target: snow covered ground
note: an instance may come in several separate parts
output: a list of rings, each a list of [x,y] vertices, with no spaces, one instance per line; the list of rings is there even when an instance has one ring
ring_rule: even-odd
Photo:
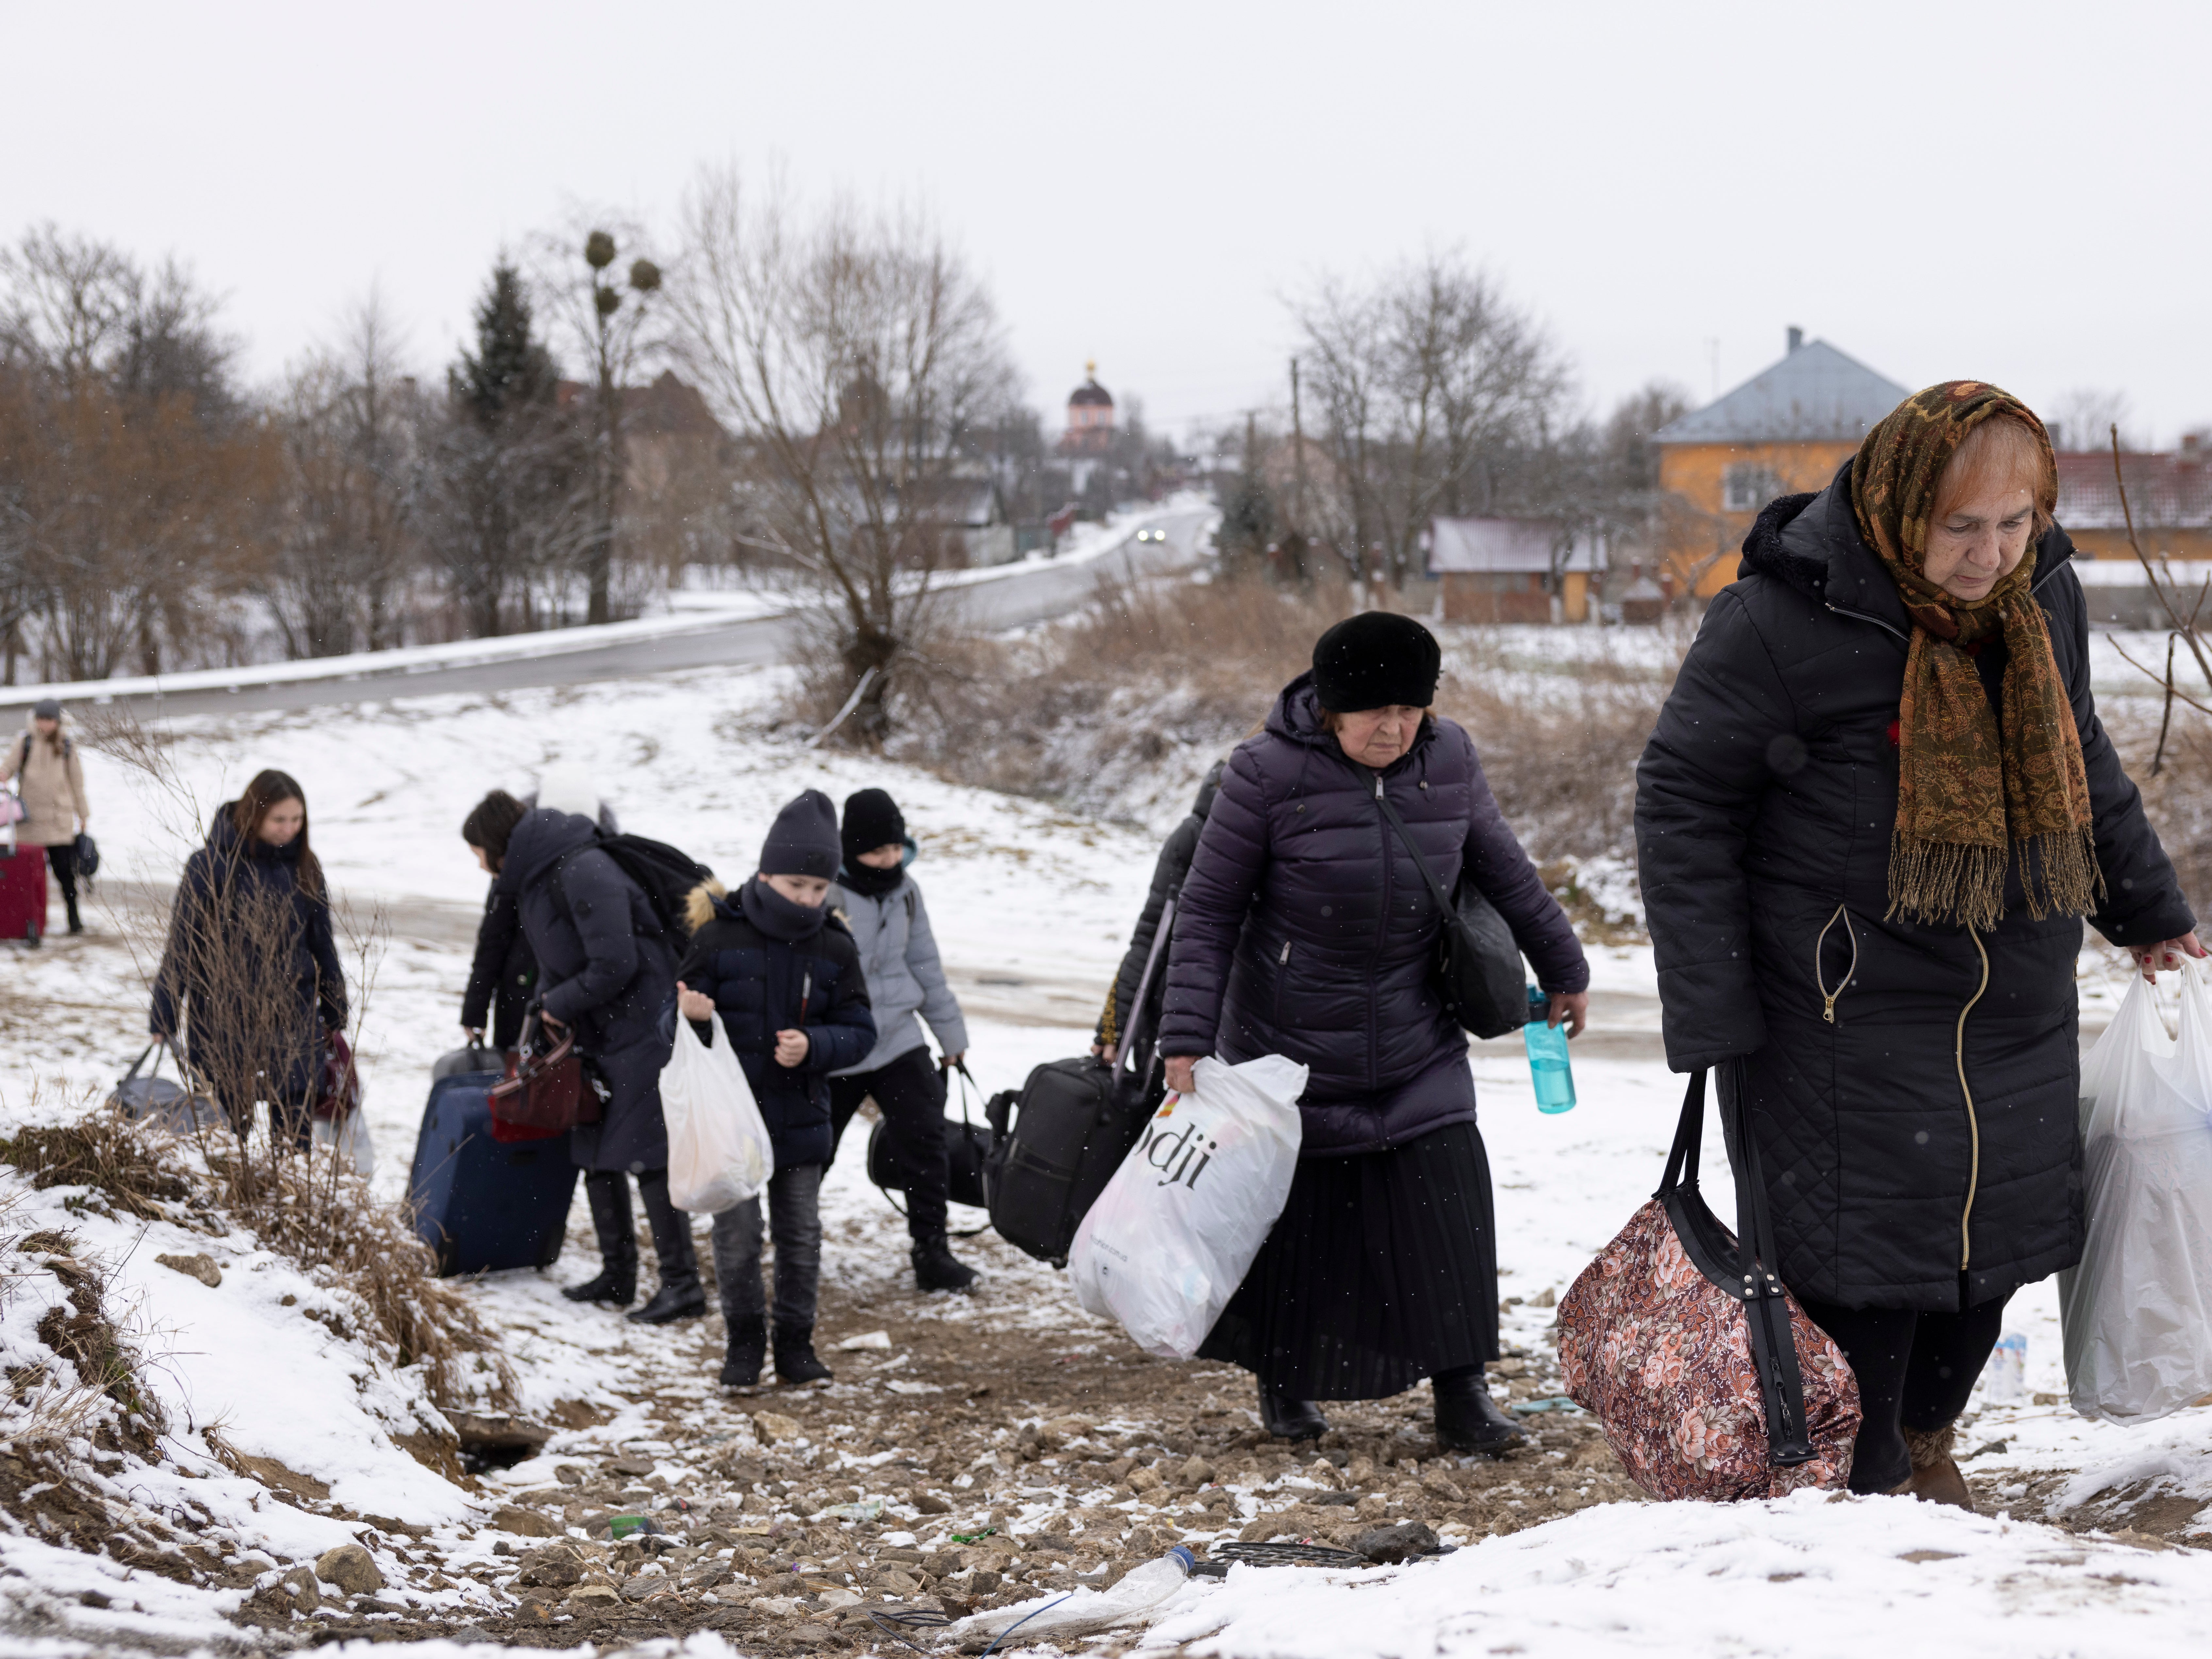
[[[923,848],[917,873],[972,1024],[971,1062],[985,1091],[1017,1085],[1034,1064],[1079,1051],[1150,874],[1154,837],[890,766],[805,750],[766,732],[778,671],[715,672],[491,697],[397,700],[314,714],[188,722],[172,735],[165,783],[102,755],[87,757],[95,823],[108,861],[93,937],[0,956],[0,1126],[53,1116],[109,1084],[143,1041],[143,981],[164,888],[212,808],[262,766],[283,767],[306,787],[314,844],[367,945],[361,1048],[382,1193],[401,1194],[430,1061],[458,1041],[457,1009],[483,884],[457,828],[485,787],[526,788],[554,761],[586,767],[629,825],[742,877],[774,810],[799,788],[890,787]],[[1443,1560],[1355,1573],[1245,1568],[1180,1593],[1139,1645],[1243,1659],[1448,1654],[2185,1653],[2212,1643],[2212,1555],[2166,1544],[2212,1496],[2212,1411],[2131,1429],[2085,1422],[2065,1409],[2054,1287],[2024,1291],[2007,1322],[2028,1338],[2027,1398],[1975,1406],[1965,1464],[1993,1513],[1978,1518],[1894,1500],[1821,1498],[1736,1506],[1576,1502],[1564,1452],[1531,1453],[1537,1478],[1553,1468],[1556,1518],[1496,1536],[1445,1527],[1468,1547]],[[371,1368],[300,1312],[319,1291],[243,1239],[219,1246],[220,1289],[154,1263],[156,1254],[210,1249],[204,1237],[62,1211],[60,1188],[20,1197],[7,1231],[67,1226],[114,1267],[178,1429],[155,1504],[196,1502],[211,1518],[203,1534],[228,1563],[298,1559],[360,1530],[281,1504],[209,1458],[210,1425],[238,1452],[313,1476],[353,1511],[408,1522],[378,1543],[390,1616],[465,1622],[495,1599],[462,1569],[490,1561],[489,1506],[550,1480],[556,1462],[695,1439],[752,1446],[751,1401],[733,1408],[711,1388],[714,1325],[649,1332],[560,1300],[556,1285],[582,1274],[589,1225],[573,1218],[570,1255],[550,1274],[500,1274],[470,1291],[504,1338],[529,1411],[581,1424],[475,1494],[431,1474],[393,1444],[422,1397],[406,1375]],[[1581,1104],[1558,1118],[1537,1114],[1517,1044],[1495,1043],[1474,1056],[1497,1193],[1508,1342],[1541,1358],[1553,1301],[1656,1184],[1682,1087],[1648,1048],[1609,1049],[1577,1062]],[[987,1237],[963,1247],[989,1275],[974,1300],[902,1297],[900,1223],[866,1180],[855,1133],[825,1190],[834,1341],[894,1316],[923,1335],[884,1361],[845,1355],[825,1412],[912,1407],[898,1383],[929,1361],[929,1331],[985,1333],[1067,1354],[1112,1355],[1127,1345],[1074,1307],[1065,1278]],[[0,1535],[0,1605],[33,1611],[44,1653],[177,1650],[223,1639],[255,1577],[194,1588],[62,1548],[27,1530]],[[1648,951],[1595,951],[1598,988],[1640,1010],[1651,994]],[[1020,1531],[1072,1501],[1062,1492],[1000,1505]],[[896,1511],[927,1540],[973,1518]],[[1196,1513],[1176,1522],[1193,1540],[1237,1534]],[[823,1454],[864,1480],[869,1455],[839,1445]],[[1267,1497],[1257,1480],[1235,1487],[1240,1519]],[[2106,969],[2092,957],[2084,972],[2100,1001]],[[651,1453],[680,1478],[685,1452]]]

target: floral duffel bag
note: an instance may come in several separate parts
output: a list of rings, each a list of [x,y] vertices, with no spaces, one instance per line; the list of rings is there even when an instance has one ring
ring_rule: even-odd
[[[1736,1121],[1738,1241],[1714,1216],[1698,1189],[1706,1075],[1702,1070],[1691,1079],[1661,1188],[1581,1274],[1559,1307],[1559,1346],[1568,1395],[1594,1414],[1632,1480],[1656,1498],[1726,1500],[1772,1497],[1805,1487],[1843,1487],[1862,1415],[1856,1380],[1841,1351],[1805,1314],[1771,1267],[1777,1257],[1756,1144],[1741,1116]],[[1723,1110],[1741,1112],[1741,1073],[1736,1089],[1723,1091]]]

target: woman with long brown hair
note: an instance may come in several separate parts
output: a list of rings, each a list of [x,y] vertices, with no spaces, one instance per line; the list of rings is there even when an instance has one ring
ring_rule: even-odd
[[[185,1038],[183,1058],[215,1096],[241,1136],[250,1129],[256,1103],[269,1103],[273,1140],[306,1146],[310,1136],[312,1097],[327,1035],[347,1019],[346,987],[335,946],[325,878],[310,846],[305,793],[287,773],[265,769],[216,814],[205,843],[189,858],[173,902],[168,941],[154,988],[149,1029],[159,1039]]]

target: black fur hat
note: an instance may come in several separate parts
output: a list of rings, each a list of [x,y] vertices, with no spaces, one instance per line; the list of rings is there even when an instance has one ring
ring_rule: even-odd
[[[1425,708],[1433,701],[1441,672],[1441,651],[1436,637],[1414,618],[1395,613],[1369,611],[1328,628],[1316,642],[1312,658],[1315,689],[1321,708],[1334,713],[1345,714],[1396,705]]]

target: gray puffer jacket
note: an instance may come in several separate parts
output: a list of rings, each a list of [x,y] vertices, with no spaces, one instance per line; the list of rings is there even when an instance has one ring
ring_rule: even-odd
[[[888,893],[871,898],[841,883],[832,884],[828,899],[832,909],[842,915],[857,945],[879,1038],[862,1062],[833,1076],[869,1073],[927,1043],[916,1013],[926,1018],[944,1054],[963,1053],[969,1044],[962,1012],[947,983],[927,910],[917,884],[909,874]]]

